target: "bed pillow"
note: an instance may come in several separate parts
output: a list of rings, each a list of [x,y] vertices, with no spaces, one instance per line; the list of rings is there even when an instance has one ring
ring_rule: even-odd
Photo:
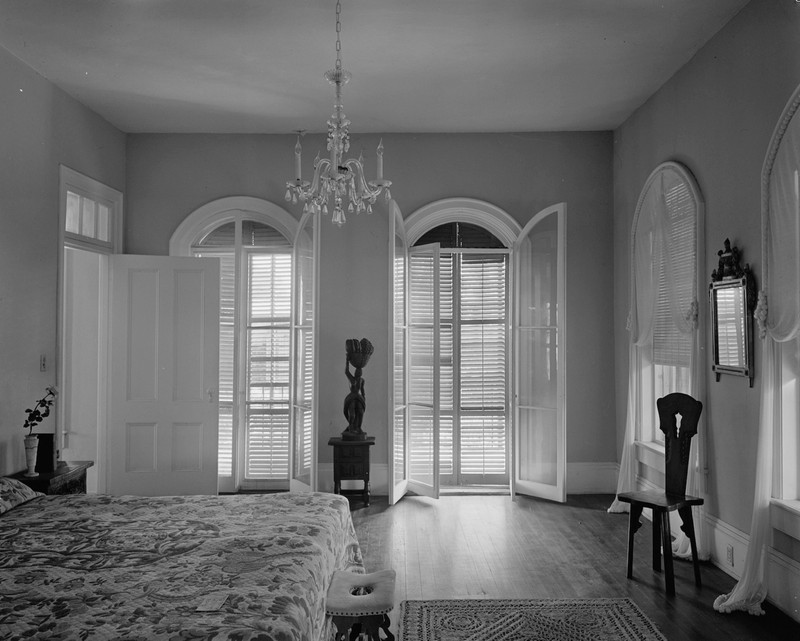
[[[20,481],[9,477],[0,477],[0,515],[19,505],[39,496],[43,496],[43,494],[32,489]]]

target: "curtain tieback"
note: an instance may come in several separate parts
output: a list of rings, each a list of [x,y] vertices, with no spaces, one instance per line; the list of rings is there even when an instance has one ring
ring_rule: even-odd
[[[758,294],[758,300],[754,315],[758,325],[759,333],[759,337],[763,339],[766,336],[767,330],[768,306],[767,295],[765,291],[761,290]]]
[[[696,329],[698,325],[699,304],[696,298],[691,303],[683,319],[690,325],[692,329]]]

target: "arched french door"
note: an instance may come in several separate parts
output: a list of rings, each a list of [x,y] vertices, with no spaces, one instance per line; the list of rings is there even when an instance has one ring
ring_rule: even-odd
[[[557,206],[554,264],[516,260],[515,255],[525,255],[530,246],[541,247],[541,241],[529,239],[544,235],[545,210],[526,227],[530,235],[522,236],[520,226],[507,214],[489,203],[467,199],[450,199],[430,204],[411,215],[401,226],[399,219],[393,220],[394,343],[394,401],[392,450],[393,482],[390,498],[395,503],[407,490],[436,497],[439,484],[514,486],[516,491],[556,498],[548,484],[528,483],[530,475],[559,479],[551,484],[565,491],[563,360],[544,366],[560,382],[552,399],[547,391],[547,409],[555,409],[557,416],[549,417],[543,406],[518,406],[520,390],[530,390],[532,373],[514,366],[517,342],[529,340],[536,332],[520,331],[519,321],[511,322],[518,302],[526,297],[515,285],[532,280],[523,267],[546,269],[561,265],[559,273],[538,280],[563,286],[563,261],[557,250],[563,247],[564,205]],[[487,246],[463,247],[471,241],[458,240],[451,248],[426,242],[458,232],[460,225],[465,235],[476,234],[492,238]],[[559,315],[553,313],[556,326],[534,337],[532,341],[557,341]],[[522,459],[511,451],[521,443],[527,446]],[[523,437],[511,427],[521,420],[526,427]],[[405,314],[397,313],[402,304]]]

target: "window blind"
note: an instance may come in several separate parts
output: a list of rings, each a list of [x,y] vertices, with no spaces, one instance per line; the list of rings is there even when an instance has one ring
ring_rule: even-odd
[[[657,292],[653,339],[653,360],[655,364],[680,367],[690,367],[693,342],[693,335],[681,333],[674,322],[675,305],[681,315],[687,312],[694,298],[696,265],[696,207],[688,186],[685,182],[681,181],[666,188],[664,193],[665,213],[669,221],[669,238],[665,239],[669,249],[660,252],[661,259],[658,265]],[[665,264],[669,259],[670,265]]]

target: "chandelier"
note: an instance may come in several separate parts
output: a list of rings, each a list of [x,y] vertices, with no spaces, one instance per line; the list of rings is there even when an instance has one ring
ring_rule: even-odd
[[[383,178],[383,145],[381,140],[377,148],[377,179],[368,182],[364,176],[363,153],[356,159],[345,159],[344,155],[349,149],[349,121],[344,114],[341,96],[343,86],[351,79],[351,73],[343,69],[341,57],[341,1],[336,3],[336,59],[335,68],[324,73],[325,77],[335,88],[334,112],[328,121],[327,148],[330,158],[321,158],[319,152],[314,161],[314,172],[312,181],[303,181],[301,173],[301,159],[302,151],[300,140],[303,131],[298,131],[297,142],[295,146],[295,179],[286,183],[286,201],[297,204],[298,200],[305,202],[303,212],[329,214],[329,204],[333,201],[332,222],[340,226],[346,222],[345,209],[350,213],[372,212],[372,206],[382,191],[387,202],[392,198],[389,189],[392,182]]]

